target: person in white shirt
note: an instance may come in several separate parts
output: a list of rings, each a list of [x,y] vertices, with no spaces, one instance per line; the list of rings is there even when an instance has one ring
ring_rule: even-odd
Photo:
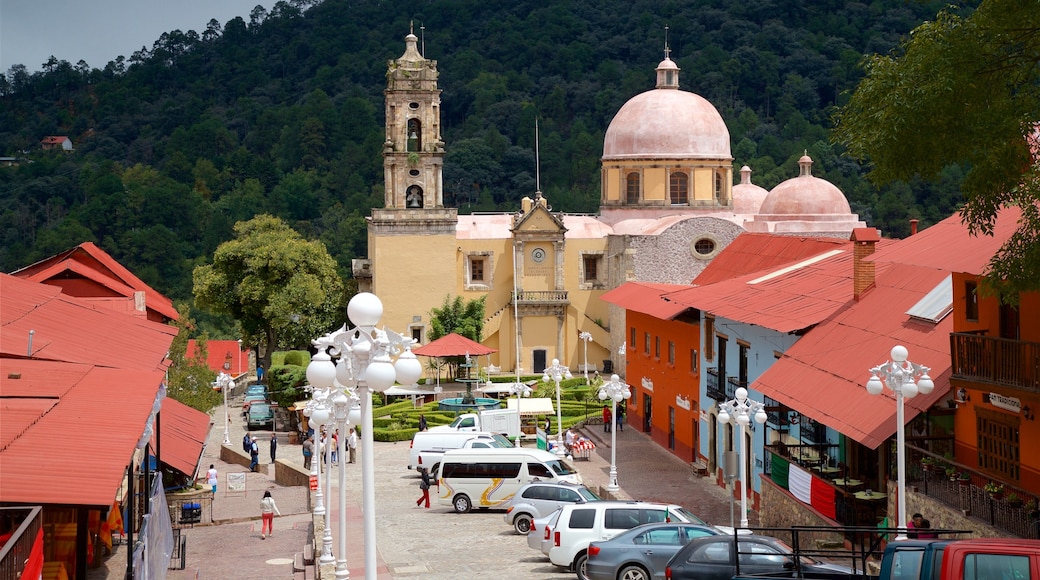
[[[214,465],[211,464],[207,473],[207,484],[211,486],[214,497],[217,490],[218,482],[218,473]]]
[[[350,430],[350,433],[347,442],[349,454],[349,463],[355,463],[356,459],[356,450],[358,441],[357,436],[356,428]]]
[[[273,536],[273,518],[275,514],[281,515],[270,491],[265,491],[261,503],[261,509],[262,523],[261,536],[264,540],[267,534]]]

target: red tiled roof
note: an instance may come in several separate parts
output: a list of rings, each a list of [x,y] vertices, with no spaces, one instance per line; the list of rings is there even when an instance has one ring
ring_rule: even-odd
[[[0,360],[0,404],[2,408],[0,459],[0,503],[62,504],[106,507],[111,505],[119,490],[130,458],[150,413],[164,374],[162,369],[120,369],[54,361],[5,358]],[[42,477],[39,472],[47,465],[57,466]]]
[[[786,236],[764,233],[742,233],[721,251],[692,282],[697,285],[705,285],[772,268],[784,264],[795,262],[834,249],[845,247],[848,241],[838,238],[821,238]]]
[[[57,360],[117,368],[140,368],[153,369],[163,367],[168,348],[177,332],[175,327],[135,317],[124,316],[62,293],[58,288],[24,280],[7,274],[0,274],[0,303],[0,356],[23,357],[28,353],[31,330],[32,357],[38,359]]]
[[[238,377],[249,372],[249,350],[245,347],[239,353],[239,345],[237,340],[207,340],[207,355],[206,366],[215,372],[227,372],[234,377]],[[187,344],[186,358],[194,358],[197,346],[196,339],[190,339]],[[230,362],[232,367],[228,370],[224,370],[224,365],[228,352],[232,355]]]
[[[169,398],[164,398],[159,418],[159,458],[161,462],[189,476],[193,476],[197,470],[211,423],[211,419],[209,415]]]
[[[876,287],[820,323],[788,349],[780,359],[753,382],[751,388],[872,448],[876,448],[895,432],[896,405],[890,390],[879,396],[868,395],[865,388],[870,369],[888,360],[891,348],[899,343],[908,349],[911,361],[931,367],[931,377],[937,386],[931,395],[905,399],[905,420],[909,420],[939,400],[948,392],[951,368],[949,335],[952,331],[952,317],[947,317],[935,324],[910,318],[906,312],[949,275],[947,271],[893,264],[877,272]]]
[[[880,249],[869,259],[876,263],[893,262],[943,269],[956,273],[981,274],[987,269],[987,264],[1004,242],[1008,240],[1017,228],[1022,213],[1018,207],[1001,210],[997,215],[992,236],[980,234],[971,236],[959,213],[952,216],[903,240],[899,244]]]
[[[853,255],[851,241],[838,245],[831,245],[829,250],[798,262],[708,285],[688,288],[665,295],[664,299],[680,305],[703,310],[718,316],[783,332],[794,332],[808,328],[825,319],[853,298]],[[728,246],[719,256],[728,252]]]
[[[178,314],[171,300],[153,289],[92,242],[86,242],[76,247],[17,270],[12,275],[37,282],[66,287],[68,279],[77,278],[86,279],[107,290],[100,296],[121,295],[132,299],[135,291],[145,292],[146,307],[171,320],[177,319]],[[83,299],[89,297],[80,295]]]
[[[50,144],[58,144],[62,143],[70,138],[66,136],[45,136],[41,141],[41,143]]]
[[[670,320],[690,307],[664,300],[663,295],[683,289],[689,288],[690,286],[682,285],[642,282],[628,282],[603,294],[600,298],[604,301],[626,309],[648,315],[663,320]]]

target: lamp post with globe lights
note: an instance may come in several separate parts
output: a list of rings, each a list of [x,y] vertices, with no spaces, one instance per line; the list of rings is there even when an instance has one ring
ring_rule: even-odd
[[[727,423],[733,420],[738,426],[738,439],[737,452],[740,457],[741,505],[741,514],[740,527],[747,528],[748,524],[747,491],[748,485],[747,463],[745,455],[745,427],[750,424],[752,418],[756,423],[763,424],[768,418],[764,408],[764,404],[749,399],[747,389],[743,387],[736,388],[735,399],[718,404],[720,408],[718,419],[721,423]]]
[[[228,390],[234,388],[235,383],[231,375],[221,372],[212,384],[214,389],[218,389],[222,391],[223,395],[224,411],[224,439],[222,444],[226,446],[231,445],[229,433],[229,428],[230,420],[228,410]]]
[[[557,419],[558,419],[557,425],[558,431],[557,436],[556,455],[563,456],[567,453],[563,444],[562,417],[560,384],[561,380],[573,378],[571,373],[567,367],[561,364],[558,359],[553,359],[552,364],[544,369],[542,380],[547,383],[551,380],[555,382]]]
[[[363,522],[364,526],[364,562],[366,579],[375,580],[377,569],[373,435],[372,391],[383,392],[397,382],[407,385],[413,385],[422,374],[422,366],[410,349],[414,341],[389,330],[375,328],[383,312],[382,302],[373,294],[365,292],[356,295],[349,301],[347,311],[349,320],[357,326],[349,331],[345,325],[340,329],[313,341],[319,352],[308,367],[308,379],[311,380],[311,366],[315,367],[314,376],[323,384],[331,384],[335,381],[341,388],[354,389],[360,399],[359,411],[362,434],[361,449]],[[336,578],[347,578],[344,559],[342,565],[337,565]],[[334,365],[331,360],[330,354],[339,358]],[[340,494],[345,494],[345,489],[341,485]],[[397,362],[392,361],[391,356],[397,356]],[[345,499],[341,498],[341,505],[345,505]]]
[[[897,499],[898,527],[902,528],[907,524],[906,509],[906,491],[905,486],[906,472],[904,407],[904,399],[913,397],[920,393],[924,395],[931,393],[934,388],[934,383],[928,374],[931,368],[908,361],[908,350],[903,346],[897,345],[890,351],[891,361],[870,369],[871,376],[865,386],[870,395],[880,395],[886,386],[895,394],[897,413]],[[905,528],[897,534],[896,540],[907,539]]]
[[[518,418],[521,412],[520,403],[521,397],[530,397],[532,391],[531,387],[524,383],[518,381],[512,384],[509,389],[509,394],[517,396],[517,410]],[[522,432],[517,434],[517,437],[514,445],[519,448],[521,445]]]
[[[579,333],[579,339],[583,341],[584,357],[583,375],[584,375],[585,384],[589,386],[587,350],[588,344],[593,340],[591,333],[584,331]]]
[[[617,403],[631,398],[631,392],[629,387],[625,382],[621,381],[617,374],[613,374],[608,382],[604,383],[599,389],[598,396],[601,401],[610,398],[612,409],[611,417],[615,417],[617,412]],[[611,465],[610,465],[608,486],[605,488],[609,492],[616,492],[620,489],[617,480],[616,453],[616,444],[617,428],[611,428]]]

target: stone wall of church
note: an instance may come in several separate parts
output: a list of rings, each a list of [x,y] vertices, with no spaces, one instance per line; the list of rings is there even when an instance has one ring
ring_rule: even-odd
[[[710,258],[714,256],[744,231],[742,227],[724,219],[705,217],[692,217],[673,225],[659,235],[649,236],[631,236],[630,246],[635,252],[633,263],[634,273],[633,279],[641,281],[676,284],[689,284],[710,262]],[[715,245],[715,250],[711,255],[703,257],[695,257],[694,244],[700,239],[711,239]]]

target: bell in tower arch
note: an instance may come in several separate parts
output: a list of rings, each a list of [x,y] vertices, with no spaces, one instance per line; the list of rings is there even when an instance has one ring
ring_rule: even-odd
[[[423,191],[421,187],[417,185],[410,185],[406,191],[406,208],[423,208]]]

